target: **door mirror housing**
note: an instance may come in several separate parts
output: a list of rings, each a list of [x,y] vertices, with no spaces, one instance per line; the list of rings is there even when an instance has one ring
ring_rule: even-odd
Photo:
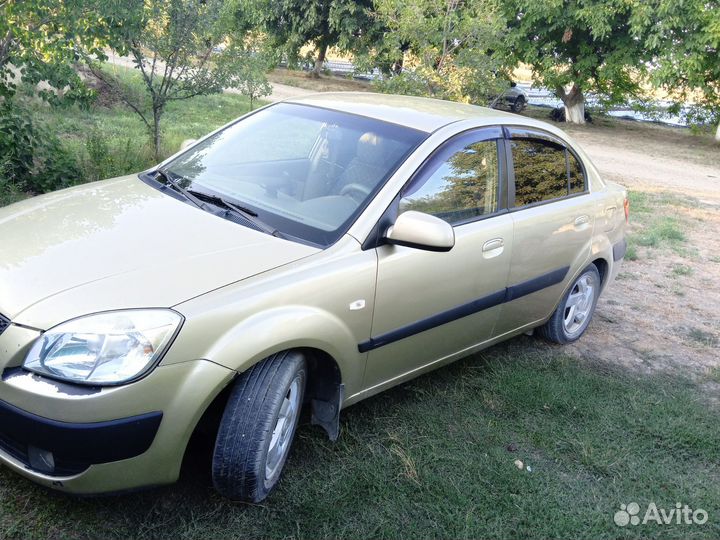
[[[431,251],[444,252],[449,251],[454,247],[455,241],[454,228],[444,220],[431,215],[415,211],[408,211],[399,215],[393,226],[389,228],[385,236],[386,241],[391,244]]]

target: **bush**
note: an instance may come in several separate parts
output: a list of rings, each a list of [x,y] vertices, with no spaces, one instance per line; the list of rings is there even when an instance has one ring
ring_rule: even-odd
[[[83,180],[88,182],[102,180],[132,173],[150,166],[154,163],[152,156],[151,148],[142,139],[142,144],[130,137],[107,137],[99,129],[95,128],[86,138],[84,152],[80,151],[80,164]]]
[[[37,137],[29,115],[24,111],[12,106],[12,101],[6,100],[0,105],[0,157],[2,169],[2,178],[11,183],[15,184],[26,179],[32,175],[34,168],[34,149],[37,144]]]
[[[40,194],[70,186],[77,183],[79,175],[76,159],[63,148],[58,138],[34,126],[31,113],[12,100],[5,100],[0,106],[0,161],[2,168],[2,177],[6,190],[12,185],[14,190]],[[38,136],[43,131],[43,137]]]

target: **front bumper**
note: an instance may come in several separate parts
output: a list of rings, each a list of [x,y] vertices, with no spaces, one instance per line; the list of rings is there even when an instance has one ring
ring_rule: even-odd
[[[59,422],[30,413],[0,400],[0,448],[21,462],[26,468],[53,476],[65,476],[85,472],[91,465],[133,458],[147,451],[153,443],[162,419],[162,412],[153,412],[105,422],[83,423]]]
[[[187,443],[199,419],[215,397],[233,379],[234,371],[208,361],[198,360],[159,366],[144,378],[125,386],[94,388],[61,383],[26,372],[19,367],[25,352],[38,333],[12,325],[0,337],[0,365],[3,369],[0,384],[0,462],[35,482],[71,493],[92,494],[129,490],[145,486],[171,483],[177,480]]]

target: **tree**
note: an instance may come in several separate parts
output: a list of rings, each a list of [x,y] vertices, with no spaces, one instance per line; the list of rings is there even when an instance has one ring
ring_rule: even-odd
[[[87,92],[80,78],[72,67],[78,47],[83,47],[93,55],[103,56],[102,48],[113,29],[113,21],[102,17],[99,12],[97,3],[91,0],[66,0],[62,2],[55,0],[0,0],[0,97],[9,98],[15,93],[19,79],[32,86],[44,80],[58,90],[68,89],[63,93],[66,98],[87,98]],[[56,94],[46,91],[40,95],[49,100],[56,100]]]
[[[653,49],[659,51],[651,73],[652,80],[656,85],[665,89],[680,106],[692,101],[691,114],[699,120],[704,121],[714,119],[717,124],[716,140],[720,142],[720,4],[717,0],[687,0],[683,2],[672,0],[656,0],[647,4],[648,16],[643,19],[648,33],[647,41]]]
[[[636,22],[638,16],[645,13],[642,0],[510,0],[501,3],[508,27],[505,50],[510,63],[523,62],[531,66],[535,80],[553,90],[564,103],[567,122],[584,123],[585,98],[590,91],[604,103],[624,102],[628,97],[641,94],[641,83],[646,64],[652,55]]]
[[[229,46],[230,50],[226,50],[219,61],[223,72],[228,73],[227,86],[236,89],[249,98],[251,111],[254,107],[254,101],[261,97],[269,95],[273,90],[267,78],[267,73],[271,68],[271,61],[261,48],[239,45],[234,43]]]
[[[362,42],[363,31],[372,23],[369,13],[373,0],[249,0],[240,2],[241,9],[253,16],[270,38],[269,45],[284,52],[290,62],[294,63],[300,58],[300,49],[310,42],[315,48],[314,70],[310,73],[316,77],[320,75],[329,47],[337,45],[346,50],[353,49],[356,44]]]
[[[161,120],[169,102],[186,100],[196,96],[220,92],[229,84],[238,83],[238,74],[231,71],[237,67],[237,59],[233,62],[226,58],[242,49],[242,43],[232,47],[225,46],[233,27],[229,20],[229,13],[222,0],[127,0],[114,10],[114,14],[123,20],[122,31],[111,45],[120,53],[129,56],[140,74],[145,92],[139,94],[130,86],[111,74],[90,56],[85,56],[94,75],[117,90],[123,102],[136,113],[147,127],[152,139],[156,160],[161,158]]]
[[[446,99],[484,103],[507,82],[500,71],[501,65],[494,52],[499,45],[502,29],[499,16],[491,0],[375,0],[375,17],[386,31],[381,44],[376,50],[381,57],[392,59],[401,66],[401,70],[392,69],[396,73],[377,84],[380,89],[386,91],[432,96]]]
[[[38,125],[17,94],[19,83],[25,84],[42,98],[54,105],[79,100],[86,100],[92,95],[73,68],[78,48],[83,47],[98,56],[102,56],[102,48],[113,29],[113,21],[101,16],[94,0],[21,0],[0,0],[0,191],[13,193],[26,192],[40,193],[70,185],[77,179],[78,173],[73,157],[64,149],[58,139]],[[50,89],[36,92],[37,84],[42,81],[49,82]]]

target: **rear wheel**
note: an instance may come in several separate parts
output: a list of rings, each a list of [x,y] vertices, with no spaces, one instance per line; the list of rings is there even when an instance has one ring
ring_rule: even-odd
[[[591,263],[578,277],[563,298],[558,307],[546,324],[539,328],[539,334],[546,339],[553,342],[563,344],[569,343],[578,340],[588,327],[595,309],[599,295],[601,282],[599,271],[595,265]]]
[[[307,376],[305,359],[298,352],[284,352],[273,356],[257,364],[238,378],[230,395],[219,428],[213,458],[212,469],[213,483],[218,492],[230,499],[257,502],[263,501],[277,484],[288,455],[300,414]]]

